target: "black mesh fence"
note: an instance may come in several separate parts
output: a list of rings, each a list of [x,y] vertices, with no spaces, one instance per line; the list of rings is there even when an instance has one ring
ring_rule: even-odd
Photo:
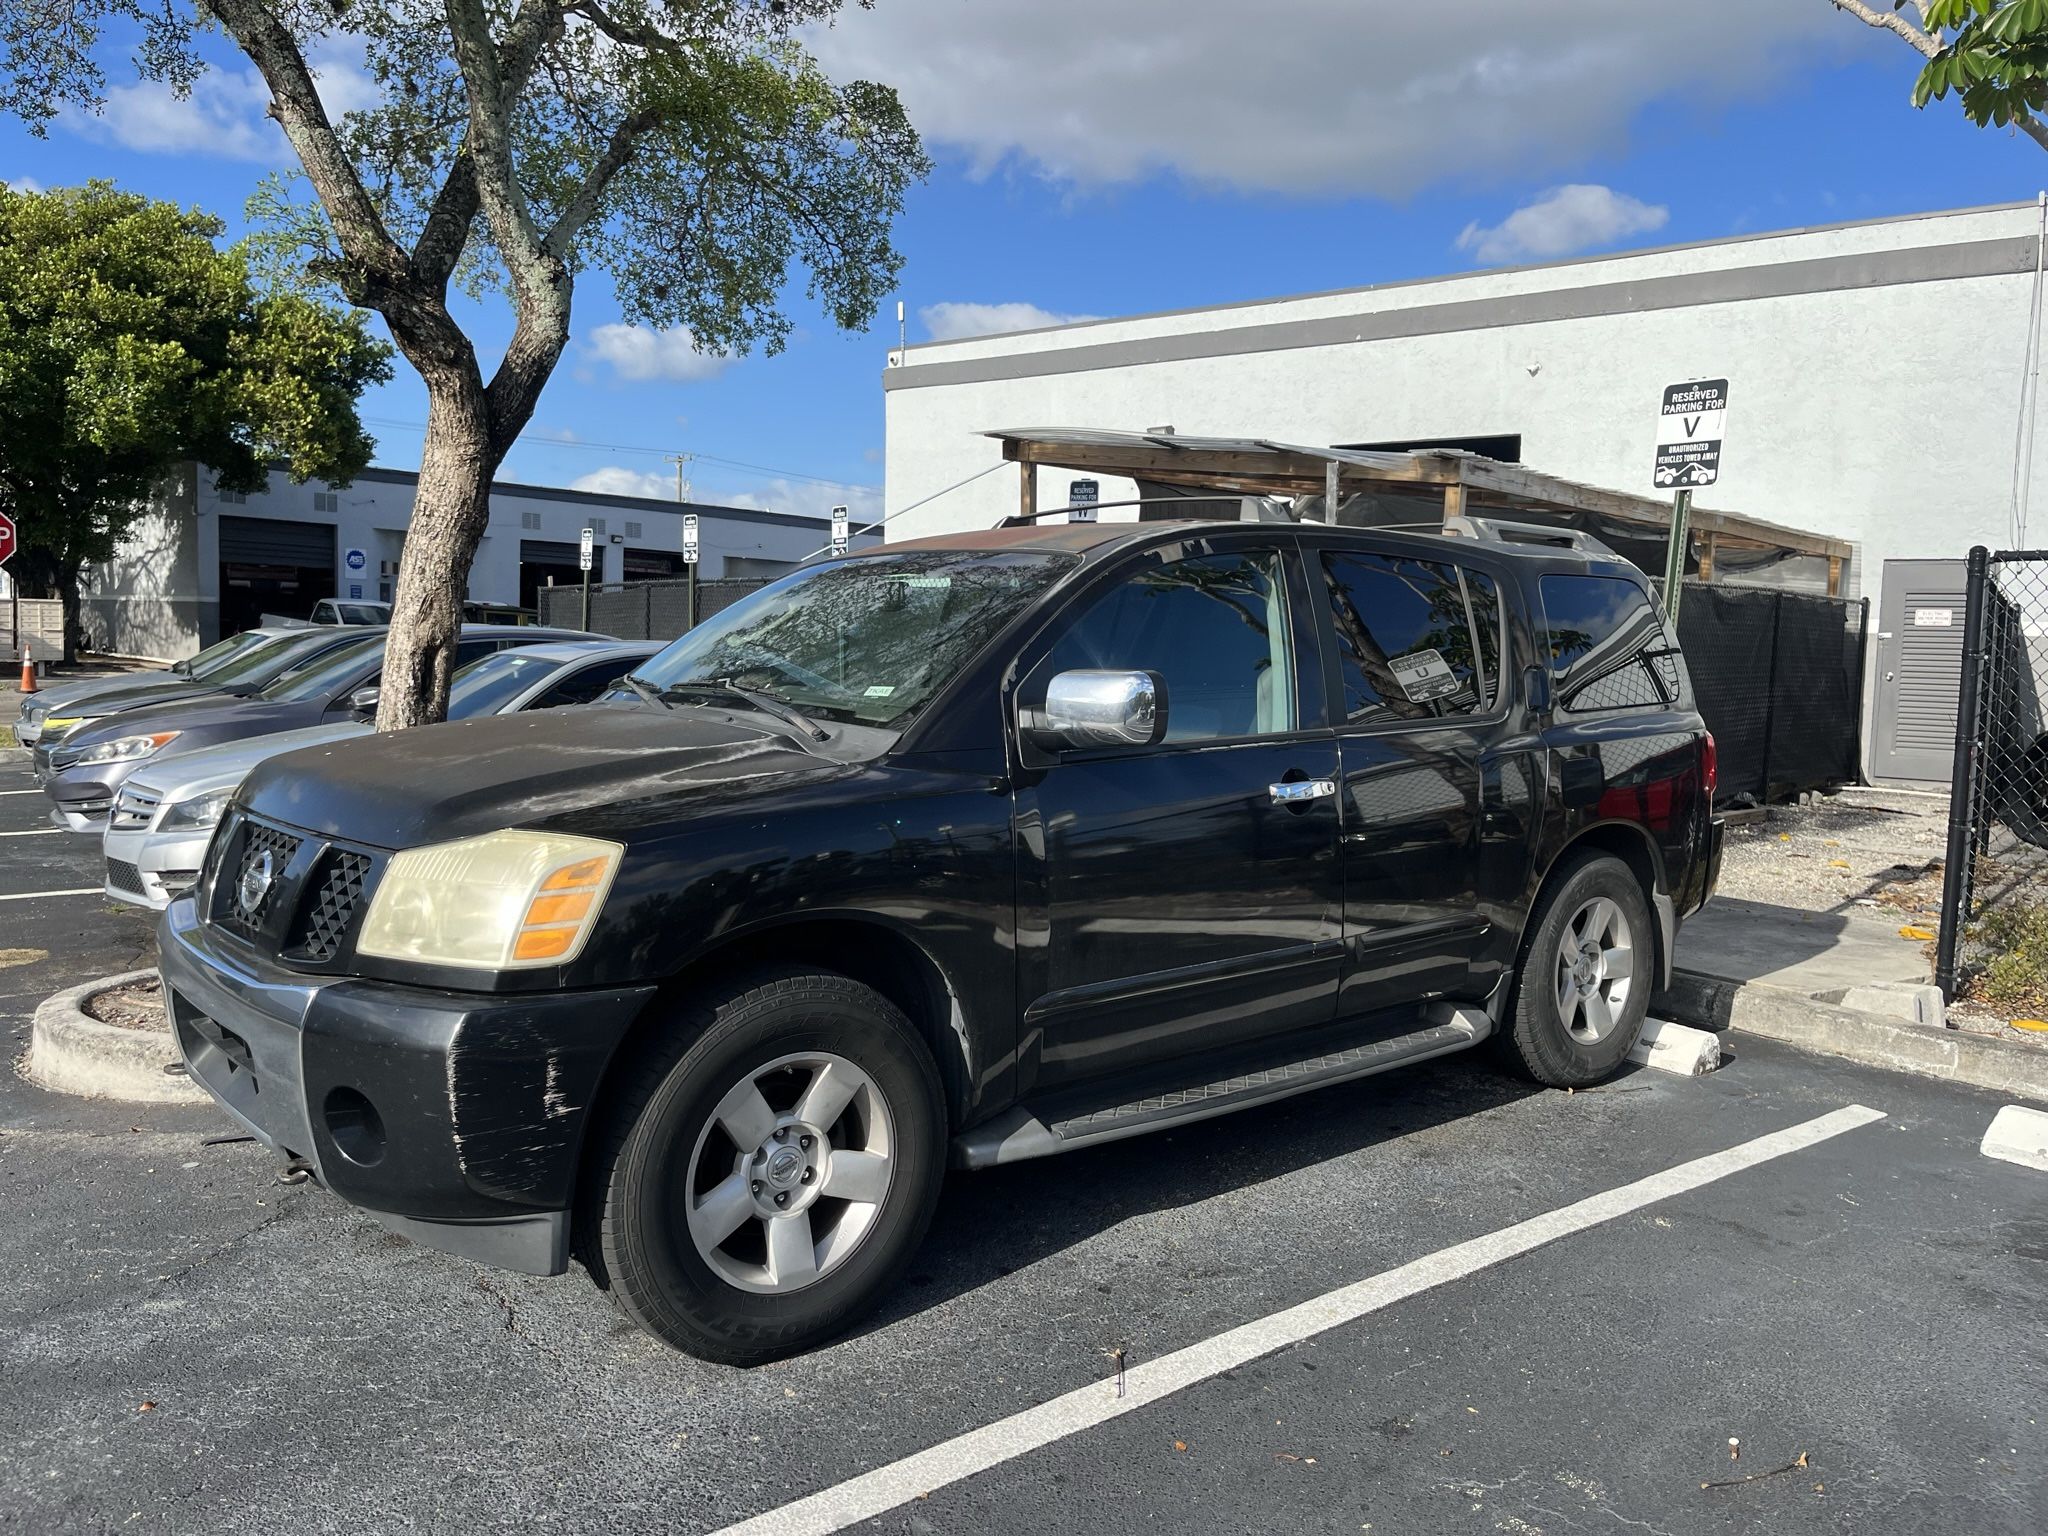
[[[1860,724],[1867,604],[1794,591],[1688,582],[1680,609],[1679,635],[1700,712],[1717,743],[1721,800],[1762,802],[1857,780],[1860,772]]]
[[[585,629],[627,640],[672,640],[690,628],[689,583],[685,578],[626,583],[594,584],[589,588],[589,610],[586,622],[583,605],[585,588],[580,585],[560,585],[541,589],[537,597],[540,624]],[[731,578],[696,582],[695,613],[700,621],[768,584],[767,579]]]
[[[1948,998],[1976,1003],[2007,1015],[2048,1016],[2048,717],[2048,551],[1989,553],[1980,547],[1971,553],[1965,613],[1966,631],[1936,980]]]

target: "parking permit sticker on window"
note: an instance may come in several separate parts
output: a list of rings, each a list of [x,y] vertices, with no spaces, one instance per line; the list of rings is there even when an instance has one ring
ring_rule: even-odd
[[[1455,674],[1436,649],[1427,649],[1388,659],[1388,666],[1394,678],[1411,702],[1422,703],[1448,696],[1457,692],[1461,685]]]
[[[864,696],[871,698],[884,698],[892,696],[895,690],[894,685],[884,685],[879,684],[867,686]]]

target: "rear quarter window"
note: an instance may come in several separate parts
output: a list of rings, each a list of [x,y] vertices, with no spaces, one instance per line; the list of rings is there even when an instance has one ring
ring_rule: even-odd
[[[1679,702],[1686,693],[1682,664],[1666,633],[1661,614],[1642,587],[1623,577],[1556,574],[1540,578],[1545,620],[1545,642],[1558,708],[1575,714],[1630,708],[1662,708]]]

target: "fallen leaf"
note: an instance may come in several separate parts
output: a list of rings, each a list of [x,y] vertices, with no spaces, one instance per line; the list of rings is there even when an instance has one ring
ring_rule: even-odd
[[[1275,1460],[1288,1463],[1297,1463],[1302,1459],[1293,1453],[1283,1452],[1272,1453]]]
[[[1829,861],[1830,866],[1836,868],[1847,869],[1851,867],[1849,861],[1841,859],[1834,859]]]
[[[136,1411],[141,1412],[147,1412],[152,1411],[156,1408],[157,1404],[155,1400],[146,1400],[139,1404]]]
[[[1186,1452],[1188,1449],[1187,1442],[1180,1440],[1173,1441],[1175,1452]]]
[[[2034,1032],[2048,1032],[2048,1021],[2028,1018],[2012,1020],[2012,1027],[2020,1030]]]
[[[1796,1467],[1803,1468],[1808,1467],[1808,1453],[1802,1451],[1797,1458],[1794,1464]]]
[[[1788,843],[1792,840],[1790,834],[1782,832],[1779,836],[1779,841]]]
[[[1935,940],[1937,936],[1935,932],[1922,927],[1914,926],[1904,926],[1898,930],[1899,936],[1905,939],[1921,942],[1927,942]]]

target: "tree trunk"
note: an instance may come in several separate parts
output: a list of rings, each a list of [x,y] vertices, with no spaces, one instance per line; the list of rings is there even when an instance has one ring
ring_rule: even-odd
[[[490,485],[502,455],[492,445],[488,407],[480,381],[472,374],[429,378],[429,418],[414,507],[402,554],[380,688],[376,728],[385,731],[444,720],[471,564],[488,522]]]

